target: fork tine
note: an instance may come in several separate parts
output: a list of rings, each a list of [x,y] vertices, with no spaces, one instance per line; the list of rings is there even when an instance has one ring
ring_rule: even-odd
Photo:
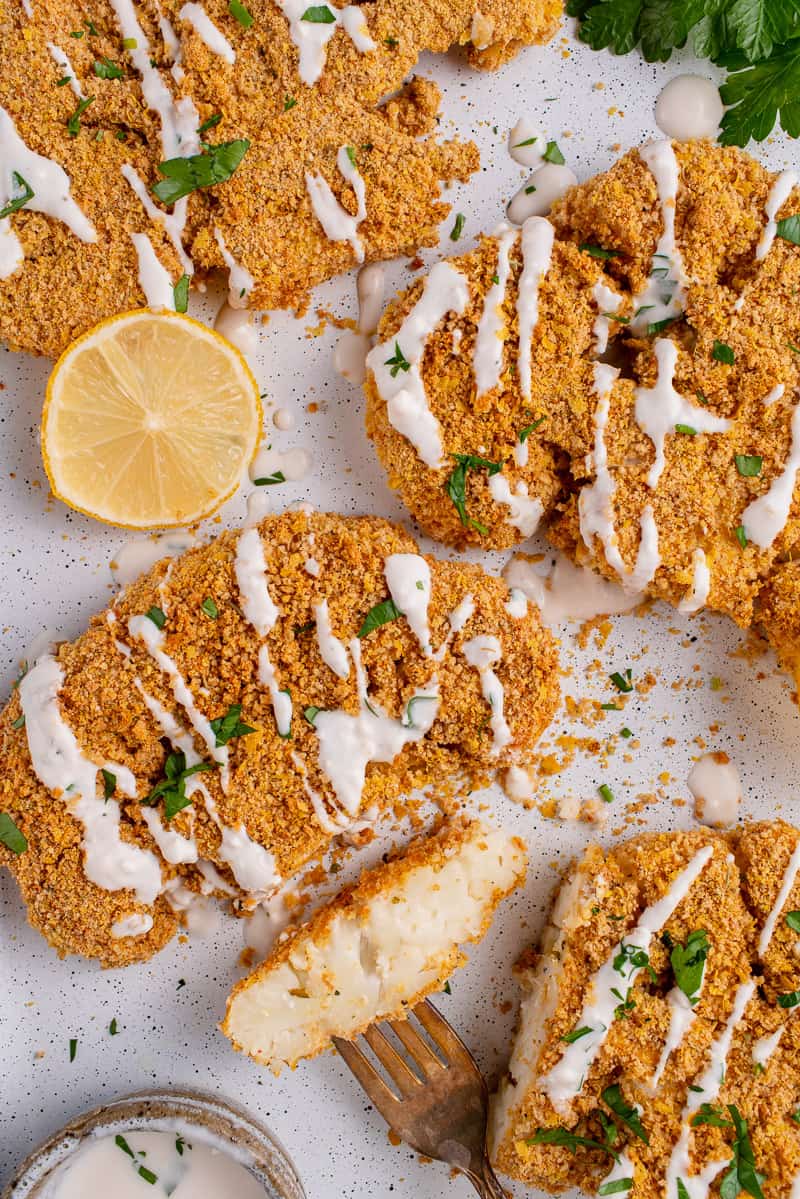
[[[333,1037],[335,1047],[371,1101],[387,1121],[391,1123],[389,1113],[392,1105],[398,1104],[398,1098],[389,1088],[363,1053],[356,1044],[338,1037]]]
[[[433,1041],[442,1051],[449,1065],[459,1057],[463,1063],[465,1058],[474,1065],[474,1060],[470,1052],[451,1026],[427,998],[412,1009],[415,1015]]]
[[[420,1080],[398,1053],[377,1025],[371,1025],[363,1033],[365,1039],[372,1050],[389,1075],[393,1084],[397,1087],[403,1097],[407,1097],[413,1094],[422,1084]]]
[[[437,1071],[445,1068],[444,1064],[431,1049],[408,1020],[388,1021],[392,1030],[404,1046],[413,1060],[427,1079]]]

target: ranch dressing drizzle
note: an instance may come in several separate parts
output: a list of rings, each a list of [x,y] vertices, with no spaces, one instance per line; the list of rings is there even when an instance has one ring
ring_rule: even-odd
[[[691,769],[687,781],[687,785],[695,800],[695,817],[709,825],[731,824],[735,821],[742,798],[742,788],[737,768],[724,753],[712,752],[701,756]]]
[[[511,589],[521,591],[540,611],[542,622],[552,629],[571,621],[584,621],[602,615],[629,611],[645,598],[640,594],[627,594],[619,585],[606,579],[587,567],[577,567],[563,555],[558,555],[551,572],[545,574],[540,567],[518,556],[513,557],[503,570],[503,576]]]
[[[189,1],[182,6],[178,14],[179,18],[191,24],[197,34],[206,46],[214,53],[221,57],[232,66],[235,62],[236,56],[235,50],[228,40],[216,26],[200,4]]]
[[[541,1080],[541,1085],[556,1109],[562,1111],[569,1110],[569,1101],[578,1094],[614,1020],[614,1012],[620,1001],[614,992],[633,985],[640,970],[624,957],[623,970],[615,970],[614,962],[623,952],[623,944],[648,952],[654,936],[674,913],[713,856],[713,847],[707,846],[698,852],[678,874],[663,898],[644,910],[637,924],[612,951],[604,963],[590,980],[587,991],[593,998],[584,1007],[575,1027],[588,1027],[591,1031],[567,1046],[560,1059]]]
[[[505,605],[506,611],[515,619],[522,619],[527,615],[528,607],[528,598],[524,591],[515,587],[511,587],[509,598]]]
[[[173,213],[168,213],[156,206],[149,195],[146,186],[133,167],[127,163],[120,166],[121,173],[136,195],[150,220],[162,226],[173,245],[180,259],[184,272],[190,276],[194,273],[193,263],[184,250],[181,239],[185,220],[185,212],[180,201],[175,205]]]
[[[114,922],[111,926],[111,936],[115,939],[124,939],[144,935],[153,928],[153,919],[151,915],[146,913],[133,913]]]
[[[296,752],[292,751],[290,756],[293,764],[301,775],[305,794],[311,803],[317,822],[324,831],[332,835],[336,835],[350,826],[351,822],[344,812],[337,811],[330,813],[325,805],[324,799],[309,783],[305,763]]]
[[[165,827],[156,808],[149,805],[142,805],[141,814],[154,841],[165,860],[171,864],[194,864],[199,858],[198,848],[193,838],[186,837],[170,827]],[[187,795],[189,791],[188,783],[192,780],[187,780]]]
[[[136,252],[138,261],[138,279],[148,307],[158,310],[175,310],[174,292],[171,277],[158,258],[147,234],[141,233],[129,233],[130,238]]]
[[[298,72],[303,83],[310,86],[318,80],[325,66],[327,45],[338,27],[342,27],[360,53],[376,49],[376,44],[370,36],[363,11],[356,5],[349,5],[341,9],[328,5],[328,10],[334,19],[324,24],[301,19],[309,7],[305,0],[277,0],[288,20],[290,37],[299,53]]]
[[[84,243],[93,243],[98,240],[94,227],[71,196],[71,183],[67,174],[58,163],[29,149],[19,135],[12,119],[5,109],[0,106],[0,209],[20,194],[21,186],[15,178],[15,173],[24,179],[34,194],[24,205],[25,209],[38,212],[61,221]],[[24,256],[21,244],[13,230],[9,218],[4,218],[0,223],[0,280],[9,277],[22,263]]]
[[[762,928],[758,944],[758,953],[762,959],[765,955],[773,936],[778,919],[791,893],[800,870],[800,844],[799,842],[788,863],[779,892]]]
[[[755,260],[763,260],[769,252],[777,233],[777,214],[794,189],[800,182],[800,177],[794,170],[785,170],[779,173],[772,186],[768,196],[765,208],[767,222],[763,230],[755,252]]]
[[[592,294],[599,311],[593,326],[593,334],[595,338],[595,352],[598,356],[603,354],[606,350],[608,345],[611,316],[606,314],[617,314],[624,298],[611,289],[602,281],[598,281],[595,285]]]
[[[659,1061],[650,1081],[651,1090],[656,1089],[672,1053],[682,1042],[694,1022],[700,997],[705,980],[706,966],[704,961],[699,985],[696,992],[697,1002],[693,1005],[682,990],[676,986],[671,989],[666,998],[670,1011],[670,1024]]]
[[[228,290],[229,288],[228,303],[232,308],[247,308],[249,296],[255,284],[253,276],[228,250],[222,234],[219,228],[215,227],[215,239],[229,273]]]
[[[66,723],[60,711],[58,696],[64,681],[64,670],[51,654],[43,654],[20,681],[19,690],[32,766],[38,778],[49,791],[57,792],[69,811],[83,826],[84,873],[90,881],[108,891],[132,889],[139,903],[150,906],[161,891],[161,871],[156,855],[121,838],[119,802],[112,797],[107,800],[97,796],[97,777],[100,767],[84,755],[73,732]],[[103,768],[114,774],[119,792],[130,798],[136,798],[136,781],[129,769],[113,763],[105,763]]]
[[[357,292],[359,313],[357,330],[345,330],[338,342],[334,352],[334,366],[339,373],[357,386],[362,386],[366,377],[366,361],[381,314],[385,284],[385,274],[383,264],[378,261],[362,267],[357,274]]]
[[[430,631],[428,617],[428,608],[431,596],[431,578],[429,565],[420,554],[392,554],[384,561],[384,574],[391,597],[397,608],[405,617],[425,656],[431,656]]]
[[[510,132],[508,139],[508,153],[513,160],[522,166],[531,169],[537,166],[541,161],[546,148],[546,140],[539,126],[535,125],[526,117],[521,117]]]
[[[461,649],[466,661],[479,672],[482,694],[491,707],[490,725],[493,736],[493,754],[497,755],[513,738],[504,714],[504,688],[492,667],[502,659],[502,650],[498,637],[491,635],[481,635],[463,643]]]
[[[415,725],[406,725],[386,715],[368,696],[367,678],[361,662],[361,643],[357,637],[351,640],[349,647],[356,673],[360,710],[356,717],[340,709],[323,711],[316,714],[314,726],[319,740],[318,760],[320,768],[330,782],[341,808],[352,818],[359,810],[366,777],[366,767],[371,761],[391,762],[408,743],[421,740],[433,725],[439,706],[438,682],[434,676],[425,692],[417,692],[409,702],[409,709],[415,700],[428,699],[433,702],[417,705],[420,716],[414,711]]]
[[[266,564],[263,546],[258,528],[250,528],[241,534],[237,543],[235,562],[235,573],[242,600],[242,610],[261,638],[266,638],[278,619],[279,611],[269,595]],[[281,737],[289,737],[291,725],[292,705],[290,694],[279,687],[276,674],[270,659],[268,643],[265,639],[259,650],[258,661],[259,680],[269,691],[278,732]]]
[[[693,577],[690,591],[681,600],[678,605],[679,611],[686,613],[693,613],[703,608],[708,598],[710,587],[711,577],[705,553],[702,548],[696,548],[693,553]]]
[[[433,470],[444,466],[440,426],[429,406],[421,371],[426,341],[449,311],[462,315],[469,299],[469,285],[466,277],[447,262],[438,262],[427,277],[420,297],[394,336],[374,347],[368,356],[367,365],[373,372],[378,392],[386,403],[389,423],[413,445],[422,461]],[[395,359],[398,347],[409,366],[407,372],[392,366],[386,359]]]
[[[634,299],[634,312],[639,311],[639,316],[632,317],[630,329],[635,332],[642,332],[649,323],[676,317],[682,313],[687,283],[682,257],[675,238],[675,214],[677,193],[679,184],[679,167],[671,142],[666,138],[651,143],[641,148],[639,154],[653,176],[656,185],[661,212],[663,230],[656,247],[651,268],[650,280],[642,292]]]
[[[772,388],[763,398],[762,401],[765,407],[768,407],[783,397],[785,390],[785,385],[781,383]]]
[[[476,335],[473,357],[473,364],[478,398],[499,384],[502,371],[504,343],[502,335],[505,328],[503,309],[510,270],[510,252],[517,239],[517,230],[507,230],[499,237],[495,279],[486,296]]]
[[[777,1049],[779,1045],[785,1030],[785,1025],[781,1025],[775,1032],[771,1034],[758,1039],[752,1046],[752,1059],[755,1064],[765,1069],[770,1059]]]
[[[745,508],[741,519],[748,541],[752,541],[763,550],[769,549],[785,526],[790,513],[797,473],[800,468],[800,403],[797,403],[793,412],[791,423],[791,446],[783,470],[773,479],[767,492],[752,502]]]
[[[519,382],[522,395],[527,402],[531,399],[531,341],[538,319],[538,295],[540,284],[549,269],[554,239],[554,228],[544,217],[532,216],[527,219],[522,227],[521,240],[523,266],[518,285],[517,310],[519,338],[518,365]]]
[[[75,96],[80,100],[86,99],[81,88],[75,72],[68,56],[59,46],[52,42],[47,42],[47,48],[56,65],[63,71],[65,76],[69,78],[69,86]]]
[[[182,83],[184,76],[184,72],[181,65],[182,59],[182,49],[180,41],[169,19],[159,12],[158,24],[165,47],[173,62],[170,72],[177,83]]]
[[[488,483],[490,492],[495,503],[502,503],[509,507],[508,521],[526,538],[531,536],[536,530],[544,510],[541,502],[537,497],[529,498],[527,482],[518,481],[513,492],[512,492],[508,481],[502,473],[496,473],[489,478]]]
[[[313,607],[317,633],[317,641],[322,659],[338,677],[345,679],[350,675],[350,664],[346,646],[333,634],[332,630],[327,599],[323,599]]]
[[[326,179],[319,173],[305,172],[306,186],[314,213],[328,238],[335,242],[345,241],[349,242],[358,262],[364,262],[364,251],[362,243],[357,234],[358,227],[367,215],[365,182],[349,154],[356,155],[351,147],[341,146],[337,154],[337,169],[353,189],[357,202],[357,210],[355,215],[350,214],[338,201]]]
[[[566,166],[547,162],[536,168],[523,186],[519,188],[507,206],[506,213],[508,220],[517,225],[522,224],[531,217],[545,217],[550,211],[553,204],[579,181],[573,171]]]
[[[675,434],[677,424],[685,424],[699,433],[721,433],[728,430],[731,422],[727,419],[718,417],[691,403],[674,389],[673,380],[678,358],[678,347],[670,338],[657,338],[654,348],[658,371],[656,382],[652,388],[640,386],[635,389],[635,419],[640,428],[652,441],[655,449],[655,459],[647,477],[647,485],[655,490],[666,464],[665,445],[667,434]]]

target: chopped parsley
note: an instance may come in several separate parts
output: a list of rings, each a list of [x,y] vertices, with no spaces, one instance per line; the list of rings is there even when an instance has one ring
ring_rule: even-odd
[[[622,252],[617,250],[609,249],[590,243],[580,243],[579,250],[586,253],[590,256],[597,259],[611,259],[620,256]]]
[[[247,29],[251,27],[254,21],[254,18],[245,6],[240,0],[229,0],[228,10],[230,14],[243,28]]]
[[[376,604],[369,610],[357,634],[358,638],[363,638],[384,624],[394,621],[402,615],[392,599],[387,599]]]
[[[79,101],[75,110],[68,120],[67,125],[69,136],[73,138],[77,137],[81,126],[81,117],[94,100],[95,96],[89,96]]]
[[[606,1196],[626,1192],[632,1188],[633,1184],[633,1177],[626,1177],[615,1180],[609,1181],[600,1185],[597,1192],[598,1196]]]
[[[188,308],[189,278],[188,274],[183,274],[173,288],[175,311],[179,313],[186,313]]]
[[[109,1035],[113,1036],[118,1034],[118,1023],[116,1017],[111,1020],[109,1027]]]
[[[631,1011],[635,1009],[636,1005],[635,1001],[631,997],[631,988],[628,987],[624,996],[616,987],[611,989],[612,993],[619,1001],[614,1010],[614,1016],[615,1020],[623,1020],[628,1018]]]
[[[0,843],[17,856],[23,854],[28,847],[28,841],[10,816],[4,812],[0,812]]]
[[[168,822],[179,812],[192,803],[191,797],[186,795],[186,780],[194,774],[209,771],[214,768],[208,763],[201,762],[187,768],[185,755],[181,750],[169,754],[165,762],[164,777],[156,785],[142,802],[148,805],[154,804],[159,798],[164,797],[164,816]]]
[[[598,786],[598,792],[605,803],[612,803],[614,798],[612,790],[608,784],[603,784]]]
[[[623,738],[628,739],[633,736],[632,730],[626,726],[620,730],[620,734]]]
[[[778,996],[777,1002],[780,1007],[786,1009],[793,1008],[800,1004],[800,991],[796,990],[789,993],[785,993]]]
[[[624,693],[628,693],[633,690],[632,677],[632,671],[628,667],[624,676],[619,672],[612,673],[609,677],[612,682],[619,692]]]
[[[356,153],[355,148],[351,145],[346,145],[345,149],[348,159],[353,167],[355,168],[357,164],[356,161]]]
[[[517,436],[520,443],[524,444],[532,432],[539,428],[546,420],[547,416],[542,416],[522,429]]]
[[[69,1043],[69,1062],[72,1063],[76,1058],[78,1041],[77,1038],[70,1038]]]
[[[126,1139],[121,1135],[115,1135],[115,1144],[126,1154],[133,1159],[135,1155],[131,1149]]]
[[[738,454],[734,456],[735,464],[739,474],[744,477],[755,477],[760,474],[762,467],[762,457],[755,455],[744,455]]]
[[[215,113],[201,124],[198,128],[197,133],[201,134],[206,132],[217,125],[222,119],[222,113]]]
[[[675,425],[675,431],[678,433],[693,437],[697,435],[697,430],[689,425],[679,423]]]
[[[690,933],[684,946],[672,942],[667,946],[670,950],[670,962],[677,987],[683,992],[692,1007],[698,1002],[707,958],[710,948],[707,932],[703,929],[696,929]]]
[[[66,85],[71,82],[73,77],[68,75],[63,77],[56,81],[56,87],[62,87]]]
[[[169,205],[197,190],[213,186],[231,179],[251,145],[249,139],[236,139],[209,146],[206,152],[184,158],[180,157],[169,159],[158,164],[158,170],[164,178],[155,183],[151,190],[162,203]]]
[[[201,609],[209,619],[215,620],[218,618],[219,612],[218,608],[214,600],[209,596],[204,599],[201,605]]]
[[[489,532],[484,525],[469,516],[467,509],[466,487],[468,471],[486,470],[490,477],[502,471],[502,462],[494,462],[475,455],[455,454],[453,456],[457,464],[445,483],[446,493],[456,508],[462,525],[467,528],[471,527],[484,536]]]
[[[240,721],[242,704],[231,704],[224,716],[218,717],[210,721],[210,726],[215,735],[215,743],[217,747],[226,746],[231,739],[245,736],[255,732],[254,728]]]
[[[277,485],[286,482],[285,474],[281,471],[277,470],[270,475],[257,478],[254,481],[254,485],[261,486]]]
[[[601,1095],[602,1099],[614,1114],[618,1116],[643,1143],[649,1144],[649,1137],[641,1122],[639,1110],[635,1106],[627,1105],[619,1085],[615,1084],[604,1089]]]
[[[715,339],[713,344],[712,353],[712,358],[716,361],[729,365],[733,365],[735,361],[735,354],[732,348],[725,343]]]
[[[458,213],[456,216],[453,226],[450,233],[450,240],[455,241],[459,240],[462,234],[466,219],[464,214]]]
[[[156,626],[159,630],[163,629],[166,623],[166,615],[160,607],[156,606],[152,606],[146,613],[146,618],[150,619]]]
[[[529,138],[513,145],[512,148],[522,148],[530,146],[534,144],[538,140],[537,136],[533,136]]]
[[[591,1028],[587,1026],[583,1026],[561,1037],[561,1041],[570,1044],[575,1042],[592,1032]]]
[[[648,323],[647,328],[647,334],[651,336],[658,334],[670,326],[677,320],[677,316],[670,316],[661,320]]]
[[[313,704],[303,709],[303,715],[307,722],[314,728],[316,718],[321,709]]]
[[[142,1179],[150,1184],[155,1184],[157,1181],[157,1175],[143,1165],[139,1165],[137,1173]]]
[[[395,378],[400,370],[407,372],[410,370],[410,363],[405,357],[397,341],[395,341],[395,352],[393,356],[385,360],[385,364],[391,367],[390,374],[392,378]]]
[[[34,197],[34,192],[26,181],[17,171],[13,171],[12,176],[16,186],[22,190],[20,195],[9,200],[7,204],[0,210],[0,221],[22,208],[28,201]]]
[[[452,995],[452,990],[451,985],[449,980],[446,980],[443,988],[444,992],[448,995]]]
[[[293,108],[297,104],[297,100],[287,94],[284,98],[284,103],[283,110],[284,112],[288,111]]]
[[[565,164],[565,159],[556,141],[550,140],[547,145],[542,157],[544,161],[559,165]]]
[[[320,5],[307,8],[300,19],[311,23],[322,24],[332,24],[336,22],[336,17],[327,5]]]
[[[101,772],[104,786],[104,799],[108,800],[115,794],[117,783],[117,779],[115,774],[105,768],[101,768]]]
[[[800,215],[794,215],[777,221],[776,235],[796,245],[800,245]]]
[[[11,722],[11,729],[18,730],[25,727],[26,719],[24,712],[16,718]]]
[[[692,1127],[699,1127],[705,1125],[722,1128],[731,1127],[730,1121],[726,1119],[723,1110],[715,1107],[709,1103],[705,1102],[700,1105],[697,1113],[691,1120]]]
[[[793,931],[800,933],[800,911],[791,911],[785,915],[785,922],[789,928]]]
[[[593,1139],[577,1135],[566,1129],[558,1127],[538,1128],[533,1137],[526,1139],[526,1144],[533,1145],[554,1145],[566,1148],[575,1155],[579,1146],[602,1150],[617,1159],[616,1153],[607,1145]]]
[[[748,543],[746,534],[743,525],[738,525],[733,531],[734,535],[739,543],[742,549],[746,548]]]
[[[748,1132],[748,1124],[735,1105],[729,1103],[728,1108],[735,1132],[732,1160],[720,1186],[720,1199],[735,1199],[742,1191],[756,1199],[764,1199],[761,1185],[765,1180],[765,1176],[756,1169],[754,1154]]]
[[[618,952],[613,959],[613,969],[624,976],[626,972],[629,978],[636,970],[644,968],[648,971],[653,981],[657,981],[657,976],[650,962],[649,954],[638,946],[626,943],[622,941]]]
[[[93,67],[94,74],[98,77],[106,80],[123,79],[125,73],[121,67],[106,56],[94,62]]]
[[[130,50],[138,48],[138,42],[136,38],[124,38],[122,41],[122,46],[124,50]]]
[[[384,44],[389,48],[394,48],[399,45],[399,39],[393,36],[387,36],[384,40]]]

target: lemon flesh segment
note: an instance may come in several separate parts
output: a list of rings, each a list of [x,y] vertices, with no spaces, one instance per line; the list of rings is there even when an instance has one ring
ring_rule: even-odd
[[[74,508],[113,524],[140,528],[190,523],[209,514],[237,488],[256,450],[261,426],[261,408],[257,385],[240,352],[217,333],[186,316],[142,311],[115,317],[87,333],[66,351],[55,367],[48,385],[42,437],[44,462],[54,494]]]

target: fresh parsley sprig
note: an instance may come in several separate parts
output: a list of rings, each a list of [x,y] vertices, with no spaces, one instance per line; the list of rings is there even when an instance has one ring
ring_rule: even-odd
[[[236,139],[207,146],[205,152],[184,158],[176,157],[159,163],[158,168],[163,177],[150,189],[163,204],[170,205],[197,190],[213,186],[231,179],[251,145],[249,139]]]
[[[502,469],[503,463],[491,461],[476,455],[454,454],[456,466],[448,478],[445,487],[446,493],[456,507],[462,526],[473,528],[483,536],[487,535],[488,531],[484,525],[468,515],[467,507],[466,488],[468,471],[486,470],[489,476],[497,475]]]
[[[698,929],[690,933],[684,946],[670,942],[667,946],[670,951],[670,960],[676,985],[684,994],[692,1007],[697,1004],[710,946],[706,930]],[[662,937],[663,941],[669,935],[665,933]]]
[[[218,717],[210,721],[210,726],[215,735],[215,743],[217,747],[226,746],[231,739],[246,736],[255,732],[254,728],[240,721],[242,706],[238,704],[231,704],[224,716]]]
[[[142,802],[148,805],[154,804],[158,799],[163,797],[165,819],[169,822],[175,815],[192,802],[191,797],[186,795],[186,780],[194,774],[210,771],[215,768],[209,763],[201,762],[187,768],[185,754],[179,751],[169,754],[165,763],[164,778],[157,783],[150,793]]]

